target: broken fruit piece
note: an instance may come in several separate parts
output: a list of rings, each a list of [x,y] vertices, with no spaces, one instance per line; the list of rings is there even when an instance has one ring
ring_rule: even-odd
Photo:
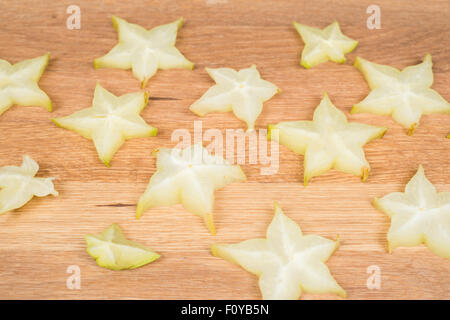
[[[35,58],[22,61],[12,65],[8,61],[0,59],[0,115],[14,105],[29,106],[39,106],[49,111],[52,110],[51,100],[45,92],[41,90],[37,84],[45,69],[48,64],[50,54],[45,54],[45,55]]]
[[[366,98],[353,106],[351,113],[370,113],[380,115],[391,115],[393,119],[408,130],[408,135],[412,134],[419,123],[422,114],[442,113],[446,114],[450,114],[450,104],[434,90],[430,88],[433,82],[432,62],[431,55],[427,54],[423,62],[417,65],[406,67],[401,71],[395,68],[385,65],[375,64],[359,57],[355,60],[355,67],[362,72],[372,90]]]
[[[373,126],[354,122],[348,122],[346,116],[332,104],[326,92],[323,98],[319,105],[314,112],[313,121],[302,121],[284,122],[274,125],[269,125],[268,135],[269,139],[275,140],[287,147],[296,153],[304,155],[304,184],[306,185],[311,178],[319,175],[334,167],[336,170],[360,176],[364,182],[368,177],[370,169],[369,164],[365,158],[363,147],[366,143],[374,139],[382,137],[386,131],[386,128]],[[273,130],[277,130],[277,134],[273,134]]]
[[[267,230],[266,237],[248,240],[237,244],[226,245],[222,244],[215,244],[211,246],[212,254],[234,263],[240,265],[247,271],[259,276],[259,285],[263,299],[298,299],[304,291],[308,293],[334,293],[345,298],[346,293],[335,280],[330,273],[325,263],[339,245],[339,241],[334,241],[315,235],[303,235],[299,226],[284,214],[280,207],[275,202],[275,215]]]
[[[206,69],[211,78],[217,83],[206,91],[204,95],[190,106],[190,110],[199,116],[203,116],[211,112],[233,112],[237,118],[246,122],[249,131],[254,131],[255,122],[262,111],[263,103],[281,91],[274,84],[262,79],[255,65],[252,65],[250,68],[242,69],[238,71],[228,68]]]
[[[339,63],[343,63],[346,61],[345,54],[351,52],[357,46],[358,42],[342,34],[338,22],[336,21],[331,24],[323,29],[323,30],[294,22],[294,26],[305,44],[302,54],[300,64],[307,69],[329,60]]]
[[[389,252],[400,246],[408,247],[415,246],[425,243],[435,254],[450,260],[450,192],[437,193],[436,189],[426,177],[422,166],[420,165],[418,171],[408,183],[405,188],[405,192],[396,192],[388,194],[380,199],[374,198],[373,205],[378,209],[388,215],[391,219],[391,224],[387,235]]]
[[[21,166],[5,166],[0,168],[0,215],[21,207],[31,200],[33,196],[42,197],[49,195],[57,196],[58,192],[55,190],[52,180],[55,178],[38,178],[34,177],[39,169],[39,165],[32,159],[29,156],[25,155]]]
[[[98,84],[96,85],[92,107],[80,110],[69,116],[53,119],[52,120],[57,126],[74,131],[86,138],[93,140],[99,156],[103,163],[109,167],[110,162],[117,150],[121,147],[125,140],[135,138],[155,136],[158,133],[156,128],[148,124],[141,118],[139,114],[146,106],[148,102],[148,93],[144,92],[131,93],[118,97],[107,91]]]
[[[87,244],[86,252],[94,258],[99,266],[102,267],[113,270],[134,269],[152,262],[159,258],[161,256],[151,250],[151,249],[137,243],[126,239],[123,234],[121,229],[117,224],[113,224],[102,233],[98,235],[91,234],[84,236]]]
[[[148,209],[159,206],[169,206],[181,203],[185,209],[203,218],[210,232],[215,235],[213,219],[214,190],[219,189],[233,182],[240,182],[246,180],[246,176],[238,165],[231,165],[219,155],[210,155],[207,150],[198,144],[183,149],[173,148],[174,149],[161,148],[156,151],[157,157],[157,171],[151,178],[145,193],[140,197],[137,209],[137,218]]]
[[[119,43],[108,53],[104,56],[94,60],[94,68],[107,68],[132,69],[133,74],[140,82],[143,89],[151,77],[156,73],[158,69],[171,69],[176,68],[193,69],[194,65],[183,56],[175,46],[178,29],[183,25],[183,17],[169,24],[161,25],[149,30],[147,30],[138,25],[130,23],[113,15],[113,26],[118,32]]]

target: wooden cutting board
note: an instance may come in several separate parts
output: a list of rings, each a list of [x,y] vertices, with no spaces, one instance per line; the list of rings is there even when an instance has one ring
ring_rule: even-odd
[[[388,217],[371,206],[372,197],[401,190],[421,164],[439,191],[450,191],[450,140],[444,137],[450,133],[450,117],[443,115],[424,116],[415,134],[411,137],[391,118],[364,114],[348,116],[350,120],[390,128],[384,138],[368,143],[364,150],[373,170],[366,184],[353,176],[333,171],[316,178],[305,188],[302,184],[303,158],[281,146],[279,152],[279,171],[272,176],[260,175],[261,165],[242,165],[249,181],[230,185],[216,193],[215,216],[217,235],[211,236],[199,218],[177,206],[150,210],[139,220],[135,219],[135,206],[155,169],[155,160],[150,154],[155,147],[173,147],[172,130],[184,128],[192,132],[194,121],[200,119],[187,109],[213,82],[205,72],[205,67],[230,67],[238,69],[256,64],[263,77],[279,86],[284,91],[266,103],[257,123],[258,130],[278,121],[310,119],[325,89],[337,107],[348,115],[351,106],[365,97],[370,91],[363,77],[351,64],[358,55],[371,61],[400,68],[420,62],[427,52],[433,54],[434,87],[446,100],[450,100],[449,51],[450,37],[448,1],[376,1],[381,9],[381,29],[368,30],[366,8],[374,1],[254,1],[210,0],[182,1],[75,1],[81,9],[81,30],[66,29],[67,8],[73,1],[23,1],[3,0],[0,5],[0,58],[14,62],[51,52],[51,61],[39,84],[53,100],[54,113],[35,107],[14,107],[0,117],[0,165],[19,165],[23,154],[28,154],[41,165],[40,176],[53,176],[60,197],[36,198],[18,211],[0,216],[0,299],[95,298],[206,299],[260,299],[256,278],[239,267],[211,255],[208,247],[214,242],[232,243],[264,235],[273,213],[273,201],[277,199],[287,215],[299,223],[305,233],[332,238],[339,234],[342,241],[341,247],[327,263],[336,280],[347,290],[349,299],[450,299],[450,262],[433,254],[427,247],[401,248],[388,255],[386,251],[386,235],[389,225]],[[72,132],[58,128],[49,120],[90,106],[96,81],[117,95],[139,90],[138,82],[129,71],[109,69],[93,70],[93,60],[109,51],[116,43],[117,35],[110,22],[113,14],[148,28],[185,17],[185,24],[178,34],[177,48],[196,65],[195,69],[159,71],[149,82],[150,104],[142,113],[145,120],[159,128],[158,137],[129,140],[117,153],[109,169],[97,158],[93,143]],[[100,268],[85,251],[84,234],[100,232],[114,222],[118,223],[129,238],[149,246],[163,256],[159,261],[136,270],[116,272]],[[298,65],[303,44],[291,23],[295,21],[322,28],[337,19],[345,34],[360,41],[344,65],[326,63],[307,71]],[[210,114],[203,119],[203,129],[239,129],[245,125],[230,114]],[[81,273],[81,290],[67,288],[68,266],[78,266]],[[381,273],[381,289],[367,289],[368,266],[378,266]],[[303,299],[336,298],[332,295],[303,294]]]

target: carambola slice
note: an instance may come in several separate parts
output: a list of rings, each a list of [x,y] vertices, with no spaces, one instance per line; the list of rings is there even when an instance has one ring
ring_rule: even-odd
[[[404,192],[397,192],[391,193],[379,199],[375,198],[373,203],[375,207],[389,216],[391,220],[391,224],[387,236],[389,248],[389,252],[398,247],[407,247],[416,246],[424,243],[436,254],[446,259],[450,259],[450,192],[445,192],[437,193],[436,189],[430,181],[425,176],[423,167],[420,165],[418,171],[407,184]]]
[[[272,221],[267,230],[266,237],[248,240],[235,244],[215,244],[211,246],[212,254],[234,263],[241,265],[245,270],[258,276],[259,284],[263,299],[298,299],[303,292],[314,293],[333,293],[346,298],[346,292],[336,281],[330,273],[325,263],[339,246],[339,241],[334,241],[315,235],[304,235],[298,225],[284,214],[280,207],[275,202],[275,214]]]
[[[311,178],[322,174],[332,168],[340,171],[358,176],[364,181],[368,178],[370,167],[365,157],[364,151],[362,147],[368,142],[376,138],[380,138],[384,135],[386,128],[373,126],[355,122],[348,122],[346,116],[332,104],[326,93],[319,105],[314,112],[313,121],[301,121],[281,122],[275,125],[269,125],[269,139],[276,140],[296,153],[304,155],[304,184],[306,185]]]
[[[148,93],[144,92],[138,92],[126,94],[118,97],[108,91],[97,84],[95,90],[93,102],[91,107],[78,111],[71,115],[64,117],[51,119],[57,126],[73,131],[88,139],[93,140],[98,154],[102,162],[109,167],[111,159],[117,151],[127,139],[156,136],[157,132],[156,128],[146,123],[139,113],[147,106],[148,100]]]
[[[305,44],[302,54],[300,64],[307,69],[329,60],[339,63],[343,63],[346,61],[345,54],[351,52],[357,46],[358,42],[344,35],[341,31],[338,22],[336,21],[323,29],[320,29],[294,22],[294,26]]]
[[[185,209],[203,218],[207,227],[212,234],[216,234],[213,222],[214,190],[220,189],[233,182],[240,182],[246,180],[246,176],[238,165],[232,165],[220,156],[216,155],[210,155],[207,150],[199,144],[196,144],[183,149],[175,148],[171,149],[161,148],[156,151],[157,159],[157,171],[151,178],[145,193],[140,197],[137,208],[137,219],[141,216],[143,212],[151,208],[161,206],[169,206],[181,203]]]
[[[419,124],[422,114],[430,114],[437,113],[450,114],[450,104],[441,96],[437,92],[430,88],[433,82],[432,60],[431,55],[427,54],[423,62],[417,65],[406,67],[401,71],[390,66],[377,64],[358,57],[355,62],[355,67],[362,72],[372,90],[366,98],[353,106],[351,113],[370,113],[380,115],[391,115],[395,121],[408,130],[408,134],[411,135]]]
[[[21,166],[6,166],[0,168],[0,215],[21,207],[31,200],[35,196],[40,197],[44,197],[48,195],[58,196],[58,192],[55,190],[52,180],[55,178],[45,178],[35,177],[39,169],[39,166],[36,161],[25,155]]]
[[[132,69],[133,74],[141,83],[142,88],[145,87],[149,79],[156,73],[158,69],[171,69],[176,68],[193,69],[194,65],[183,56],[175,46],[178,29],[183,25],[183,17],[171,23],[158,26],[148,30],[138,25],[130,23],[118,17],[113,16],[113,25],[118,33],[119,42],[110,52],[94,61],[94,68],[107,68]]]
[[[126,239],[122,232],[121,228],[116,224],[113,224],[100,234],[91,234],[84,236],[87,244],[86,252],[94,258],[99,266],[113,270],[134,269],[152,262],[159,258],[161,256],[151,250],[151,249],[140,244]]]
[[[0,115],[14,105],[29,106],[39,106],[49,111],[52,111],[52,104],[50,99],[46,93],[38,87],[38,82],[48,64],[50,55],[46,53],[45,55],[35,58],[22,61],[12,65],[8,61],[0,59]]]
[[[208,89],[204,95],[190,106],[190,110],[200,116],[213,112],[228,112],[232,111],[236,117],[243,121],[245,121],[249,132],[254,130],[256,120],[261,113],[263,108],[263,103],[281,91],[274,84],[262,79],[255,65],[253,65],[249,68],[243,69],[236,71],[230,68],[219,68],[215,69],[207,68],[205,69],[217,84]]]

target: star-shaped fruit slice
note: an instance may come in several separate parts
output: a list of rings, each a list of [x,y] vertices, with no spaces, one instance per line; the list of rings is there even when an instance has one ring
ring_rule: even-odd
[[[49,58],[49,54],[45,54],[45,55],[32,59],[25,60],[12,65],[7,61],[0,59],[0,115],[14,105],[29,106],[39,106],[49,111],[52,110],[51,100],[45,92],[41,90],[37,84],[45,69],[48,64]]]
[[[395,68],[385,65],[375,64],[359,57],[355,61],[355,67],[362,72],[372,90],[365,99],[353,106],[351,113],[370,113],[380,115],[392,115],[393,119],[408,130],[410,136],[418,125],[422,114],[442,113],[446,114],[450,114],[450,104],[434,90],[430,88],[433,82],[432,61],[431,57],[428,53],[423,62],[417,65],[406,67],[401,71]]]
[[[232,165],[222,158],[221,156],[209,154],[208,151],[199,144],[196,144],[183,149],[175,148],[171,149],[161,148],[155,151],[157,158],[157,171],[151,178],[145,193],[140,197],[137,208],[137,218],[148,209],[159,206],[169,206],[181,203],[185,209],[203,218],[208,228],[212,234],[216,234],[213,222],[214,192],[216,189],[220,189],[233,182],[238,182],[245,181],[246,177],[239,165]]]
[[[436,189],[426,177],[422,166],[420,165],[418,171],[408,183],[405,188],[405,192],[395,192],[382,197],[381,199],[375,198],[373,203],[375,207],[389,216],[391,220],[390,228],[387,235],[389,252],[398,247],[408,247],[420,245],[422,243],[426,244],[435,254],[445,258],[450,259],[450,192],[437,193]]]
[[[71,130],[79,134],[88,139],[93,140],[99,156],[103,163],[109,167],[111,160],[116,152],[127,139],[155,136],[158,133],[156,128],[147,124],[139,114],[146,106],[148,102],[148,93],[144,92],[138,92],[126,94],[118,97],[107,91],[98,84],[96,85],[92,107],[80,110],[69,116],[53,119],[52,120],[57,126]]]
[[[275,215],[266,232],[266,238],[251,239],[237,244],[226,245],[222,244],[215,244],[211,246],[212,254],[241,266],[249,272],[258,276],[260,289],[263,298],[272,300],[279,299],[298,299],[303,291],[309,293],[333,293],[346,298],[346,293],[331,275],[325,263],[339,246],[339,241],[334,241],[315,235],[303,235],[299,226],[284,214],[280,207],[275,202]]]
[[[99,266],[113,270],[134,269],[152,262],[159,258],[161,256],[150,249],[140,244],[126,239],[122,232],[121,228],[116,224],[113,224],[103,232],[97,235],[93,234],[86,235],[85,238],[87,245],[86,251],[94,258]]]
[[[138,25],[130,23],[113,15],[113,25],[118,33],[119,42],[110,52],[94,61],[94,68],[106,68],[132,69],[133,74],[141,83],[142,88],[145,87],[149,79],[156,73],[158,69],[171,69],[176,68],[193,69],[194,65],[183,56],[175,46],[178,29],[183,25],[183,17],[171,23],[163,25],[147,30]]]
[[[237,118],[246,122],[249,131],[254,131],[255,122],[262,111],[263,103],[281,91],[274,84],[262,79],[255,65],[253,65],[249,68],[243,69],[236,71],[230,68],[216,68],[218,69],[205,68],[210,76],[217,84],[208,89],[204,95],[190,106],[190,110],[199,116],[203,116],[212,112],[233,112]]]
[[[300,64],[307,69],[315,66],[319,64],[330,60],[339,63],[343,63],[346,61],[345,54],[351,52],[357,46],[358,42],[344,35],[341,31],[338,22],[336,21],[331,24],[323,29],[323,30],[294,22],[294,26],[305,44],[302,54]]]
[[[366,143],[376,138],[380,138],[384,135],[386,128],[373,126],[354,122],[348,122],[346,116],[332,104],[326,92],[321,102],[314,112],[313,121],[300,121],[284,122],[274,125],[269,125],[268,139],[276,140],[296,153],[304,155],[304,184],[306,185],[311,178],[319,175],[333,168],[340,171],[360,176],[364,182],[368,177],[370,170],[369,164],[365,158],[363,147]]]
[[[0,168],[0,215],[21,207],[31,200],[33,196],[42,197],[50,195],[57,196],[58,192],[55,190],[52,180],[55,178],[37,178],[35,176],[39,169],[39,165],[32,159],[29,156],[25,155],[21,166],[5,166]]]

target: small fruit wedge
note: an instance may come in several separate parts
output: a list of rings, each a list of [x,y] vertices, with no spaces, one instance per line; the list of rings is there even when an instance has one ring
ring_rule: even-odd
[[[52,180],[55,178],[37,178],[35,176],[39,169],[39,165],[32,159],[29,156],[25,155],[21,166],[6,166],[0,168],[0,215],[22,207],[35,196],[40,197],[44,197],[49,195],[58,196],[58,192],[55,190]]]
[[[200,144],[196,144],[183,149],[175,148],[171,149],[161,148],[155,151],[157,158],[157,171],[151,178],[145,193],[140,197],[137,208],[137,218],[140,218],[143,212],[151,208],[159,206],[169,206],[181,203],[185,209],[203,218],[208,229],[214,236],[215,230],[213,222],[214,190],[220,189],[231,183],[245,181],[246,177],[239,165],[232,165],[218,155],[210,155],[206,149]]]
[[[104,56],[94,60],[94,68],[107,68],[132,69],[133,74],[141,83],[143,89],[151,77],[156,73],[158,69],[171,69],[176,68],[193,69],[194,64],[186,59],[178,50],[175,45],[178,30],[183,24],[183,17],[169,24],[161,25],[149,30],[135,24],[129,23],[123,19],[113,16],[113,26],[118,32],[119,43],[108,53]]]
[[[86,235],[85,238],[87,245],[86,251],[94,258],[99,266],[109,269],[114,270],[133,269],[138,268],[154,261],[161,256],[150,249],[140,244],[126,239],[122,232],[121,228],[116,224],[113,224],[102,233],[98,235],[92,234]]]
[[[252,65],[250,68],[242,69],[238,71],[228,68],[206,69],[211,78],[217,83],[206,91],[204,95],[190,106],[190,110],[199,116],[203,116],[212,112],[228,112],[232,111],[238,119],[246,122],[249,132],[254,130],[256,120],[261,113],[263,108],[263,103],[281,91],[274,84],[262,79],[255,65]]]
[[[339,246],[339,240],[334,241],[315,235],[303,235],[299,226],[284,214],[280,207],[275,202],[275,214],[272,221],[267,230],[266,237],[248,240],[240,243],[227,245],[223,244],[215,244],[211,246],[213,255],[242,266],[245,270],[258,276],[259,280],[259,286],[263,299],[291,300],[298,299],[303,291],[309,293],[333,293],[345,298],[347,294],[331,275],[325,263]]]
[[[332,104],[326,92],[321,102],[314,112],[313,121],[302,121],[282,122],[268,127],[268,139],[274,140],[287,147],[296,153],[304,155],[304,182],[305,186],[312,177],[320,175],[332,168],[361,177],[363,181],[367,180],[370,170],[369,164],[365,158],[363,147],[366,143],[374,139],[382,137],[386,133],[386,128],[373,126],[354,122],[348,122],[346,116]]]
[[[48,64],[50,55],[48,54],[35,58],[22,61],[12,65],[8,61],[0,59],[0,115],[14,105],[29,106],[39,106],[49,111],[52,111],[52,104],[50,99],[46,93],[39,88],[38,82]]]
[[[436,189],[426,177],[422,166],[420,165],[418,171],[407,184],[404,192],[396,192],[388,194],[380,199],[375,198],[372,205],[389,216],[391,220],[390,228],[387,235],[389,252],[398,247],[406,247],[417,246],[424,242],[434,253],[446,259],[450,259],[450,192],[445,192],[437,193]]]
[[[148,93],[144,92],[131,93],[118,97],[103,88],[97,83],[92,104],[92,107],[80,110],[69,116],[51,119],[58,126],[73,131],[88,139],[93,140],[100,159],[106,166],[110,167],[110,162],[114,155],[117,151],[127,139],[156,136],[157,132],[157,128],[147,124],[139,114],[148,105]]]
[[[336,21],[331,24],[323,29],[324,30],[294,22],[294,26],[305,44],[302,54],[300,63],[304,68],[308,69],[322,63],[330,60],[337,63],[343,63],[346,61],[345,54],[354,50],[358,43],[358,42],[344,35],[341,31],[338,22]]]
[[[450,104],[434,90],[430,88],[433,82],[432,60],[431,55],[427,54],[423,62],[417,65],[406,67],[401,71],[395,68],[385,65],[375,64],[359,57],[355,61],[355,67],[362,72],[372,90],[366,98],[353,106],[351,113],[370,113],[378,115],[391,115],[394,120],[408,130],[408,135],[412,134],[419,124],[422,114],[431,114],[435,113],[450,114]]]

